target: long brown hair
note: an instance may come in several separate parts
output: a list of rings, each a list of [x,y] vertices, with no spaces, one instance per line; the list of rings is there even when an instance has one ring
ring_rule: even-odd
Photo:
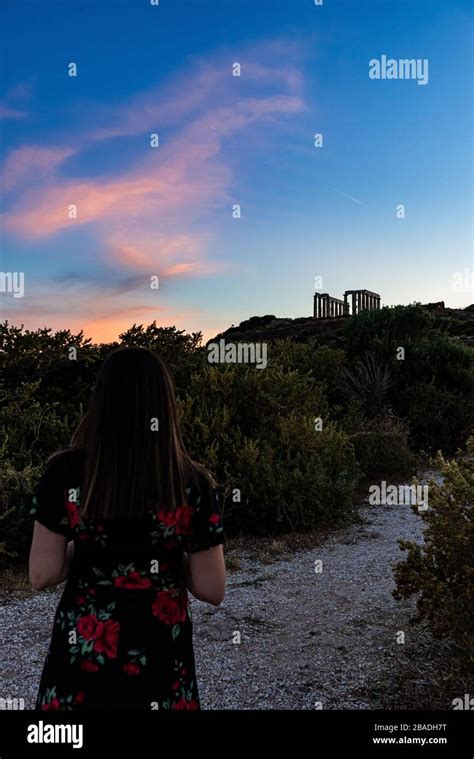
[[[173,384],[166,366],[161,358],[151,350],[140,347],[121,347],[108,355],[100,368],[90,401],[88,411],[81,421],[73,436],[71,443],[73,447],[85,446],[83,485],[81,495],[81,514],[96,518],[139,517],[158,503],[162,508],[171,510],[184,503],[186,486],[202,472],[209,486],[215,484],[208,472],[189,457],[183,442]]]

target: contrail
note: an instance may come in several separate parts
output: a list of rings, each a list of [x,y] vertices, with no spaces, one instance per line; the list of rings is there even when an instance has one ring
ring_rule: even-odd
[[[356,198],[344,192],[337,190],[335,191],[338,192],[338,193],[357,203],[361,205],[364,205],[364,203]]]

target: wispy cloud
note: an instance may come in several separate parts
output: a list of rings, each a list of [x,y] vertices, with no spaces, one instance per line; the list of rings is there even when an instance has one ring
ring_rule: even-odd
[[[32,87],[30,83],[20,83],[7,91],[4,98],[0,102],[0,119],[22,119],[27,118],[29,114],[26,106],[31,97]]]
[[[122,282],[129,282],[130,273],[156,274],[161,278],[200,276],[220,271],[228,264],[212,259],[209,252],[215,229],[216,214],[229,214],[236,187],[227,146],[228,140],[254,126],[278,123],[279,118],[295,115],[304,108],[301,76],[295,63],[277,63],[295,57],[295,43],[279,41],[243,50],[240,56],[242,68],[241,77],[232,77],[232,57],[222,52],[204,60],[192,59],[185,68],[164,84],[133,96],[119,106],[98,106],[77,131],[55,132],[55,141],[51,143],[20,145],[6,157],[3,167],[3,186],[9,192],[7,209],[2,218],[3,228],[11,235],[34,243],[54,239],[54,235],[85,229],[96,241],[105,288],[112,287],[106,276],[107,269],[122,273]],[[108,144],[115,138],[134,138],[134,147],[140,135],[143,139],[143,153],[132,162],[122,161],[120,151],[113,171],[105,175],[90,172],[79,177],[71,175],[72,168],[91,147]],[[95,320],[106,319],[113,302],[103,303]],[[153,131],[160,133],[160,148],[150,148],[150,135]],[[69,218],[69,205],[77,206],[77,218]]]
[[[40,181],[52,176],[56,168],[62,164],[65,159],[75,153],[74,148],[60,147],[43,147],[35,145],[26,145],[12,151],[5,160],[2,172],[3,188],[8,191],[31,182],[36,185]]]
[[[3,103],[0,103],[0,119],[20,119],[25,118],[29,115],[26,111],[19,110]]]

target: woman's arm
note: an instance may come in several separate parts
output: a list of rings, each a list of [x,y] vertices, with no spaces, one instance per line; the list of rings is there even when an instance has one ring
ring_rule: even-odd
[[[216,606],[220,604],[224,598],[226,587],[226,570],[222,544],[207,549],[189,554],[184,554],[183,558],[186,586],[193,596],[199,600],[210,603]]]
[[[30,552],[29,569],[30,582],[35,590],[41,590],[48,586],[55,585],[65,580],[68,576],[71,563],[74,553],[74,542],[68,542],[66,537],[50,530],[35,520],[32,544]]]

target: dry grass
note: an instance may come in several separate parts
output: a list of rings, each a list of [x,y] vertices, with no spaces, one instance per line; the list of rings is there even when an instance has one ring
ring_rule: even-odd
[[[461,698],[467,693],[472,693],[473,685],[472,675],[463,670],[461,660],[456,656],[454,648],[449,642],[434,639],[430,631],[424,624],[413,628],[410,634],[411,642],[410,646],[398,646],[397,664],[388,675],[387,681],[381,689],[380,696],[384,709],[431,710],[452,710],[454,698]]]
[[[19,569],[5,569],[0,574],[0,598],[5,599],[14,594],[15,598],[21,598],[28,597],[33,592],[29,581],[28,574],[26,568]]]

